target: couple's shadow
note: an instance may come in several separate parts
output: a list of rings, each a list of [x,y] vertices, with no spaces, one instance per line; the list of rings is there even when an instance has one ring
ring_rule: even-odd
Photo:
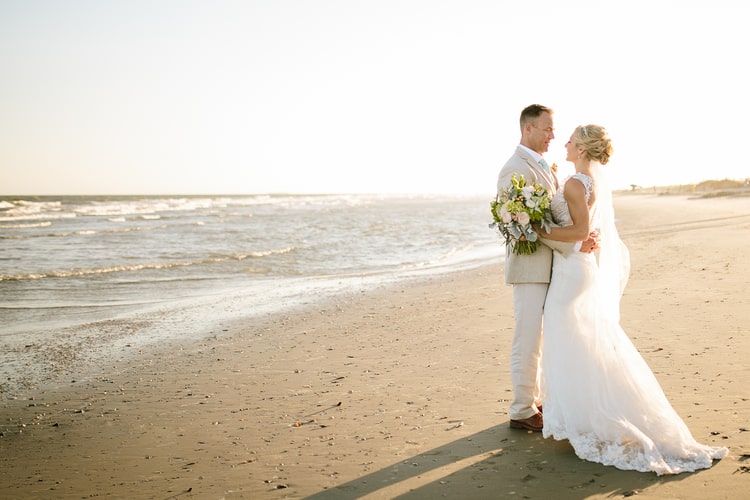
[[[390,466],[357,478],[348,482],[306,497],[311,500],[335,500],[367,497],[372,498],[433,499],[441,498],[490,499],[508,498],[529,499],[581,499],[595,496],[600,498],[630,496],[652,485],[679,480],[686,475],[660,477],[655,474],[620,470],[578,459],[568,442],[542,438],[541,434],[509,429],[507,422],[467,436],[441,446],[401,460]]]

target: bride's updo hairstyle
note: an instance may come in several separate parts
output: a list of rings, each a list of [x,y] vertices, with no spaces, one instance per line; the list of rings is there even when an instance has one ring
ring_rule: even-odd
[[[590,124],[579,126],[575,129],[573,136],[577,145],[583,148],[588,159],[598,162],[603,165],[607,164],[613,152],[613,147],[609,136],[605,128],[599,125]]]

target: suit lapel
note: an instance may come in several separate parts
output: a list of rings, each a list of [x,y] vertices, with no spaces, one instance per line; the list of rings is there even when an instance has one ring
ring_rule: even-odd
[[[518,146],[517,151],[520,157],[527,163],[529,167],[537,176],[537,178],[541,180],[540,184],[544,185],[550,192],[549,195],[553,196],[558,188],[558,184],[556,176],[554,173],[545,171],[523,148],[519,147]]]

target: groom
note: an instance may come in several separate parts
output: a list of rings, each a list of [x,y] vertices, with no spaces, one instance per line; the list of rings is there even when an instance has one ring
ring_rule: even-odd
[[[540,379],[543,309],[552,269],[552,248],[566,253],[574,250],[576,244],[542,240],[546,245],[539,245],[532,255],[517,255],[506,248],[505,273],[506,284],[513,284],[513,294],[515,329],[512,345],[510,366],[514,397],[510,409],[510,428],[539,431],[544,427],[540,395]],[[537,183],[547,189],[551,199],[559,187],[556,175],[543,159],[543,154],[548,151],[550,141],[554,138],[553,109],[537,104],[533,104],[523,109],[520,118],[521,140],[515,152],[500,171],[497,187],[499,192],[510,187],[512,177],[523,175],[528,184]],[[596,244],[592,238],[581,244],[580,251],[592,252]]]

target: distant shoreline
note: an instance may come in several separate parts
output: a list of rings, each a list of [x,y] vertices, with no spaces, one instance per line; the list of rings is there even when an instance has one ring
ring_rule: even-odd
[[[750,196],[750,178],[743,181],[724,179],[726,180],[708,180],[695,184],[690,184],[659,186],[653,186],[649,187],[632,185],[631,189],[624,189],[614,191],[619,195],[680,195],[701,198],[726,197],[740,196],[738,197]]]

